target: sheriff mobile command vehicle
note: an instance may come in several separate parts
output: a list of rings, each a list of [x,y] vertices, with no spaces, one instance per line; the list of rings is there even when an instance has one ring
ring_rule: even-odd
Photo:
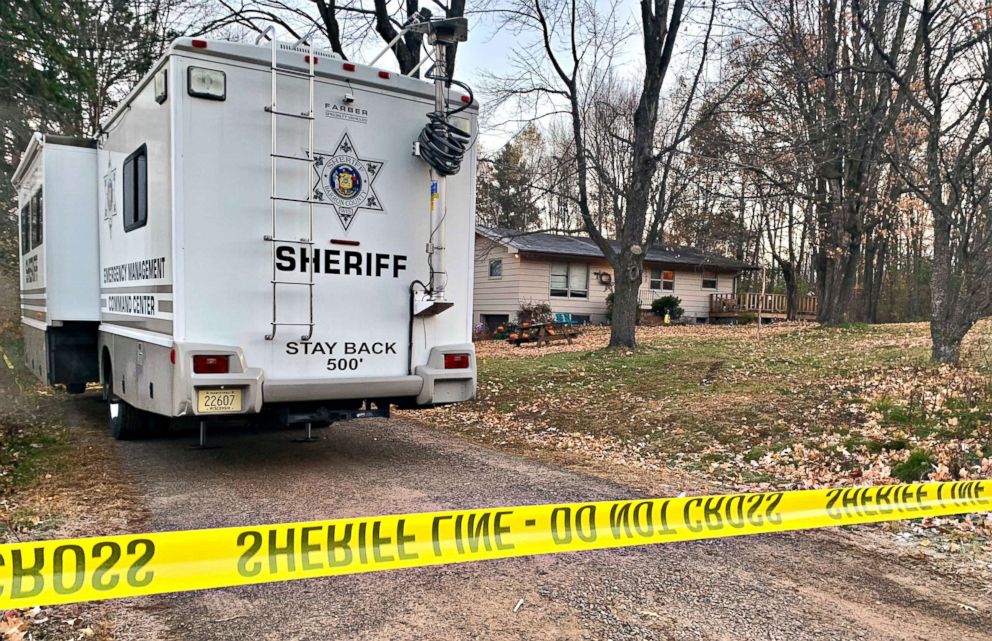
[[[475,397],[476,369],[471,336],[476,106],[469,87],[444,76],[446,46],[466,38],[465,20],[433,20],[422,10],[403,27],[421,32],[432,47],[426,81],[347,61],[304,40],[281,43],[270,30],[254,44],[180,38],[105,122],[93,141],[34,134],[13,179],[19,200],[22,321],[27,365],[44,381],[80,393],[88,382],[101,381],[108,401],[111,431],[116,438],[135,438],[175,417],[198,417],[202,444],[207,418],[271,414],[283,422],[310,426],[346,418],[388,415],[389,405],[420,406],[464,401]]]

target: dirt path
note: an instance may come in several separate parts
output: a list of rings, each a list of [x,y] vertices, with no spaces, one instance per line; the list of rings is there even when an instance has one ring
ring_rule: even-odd
[[[111,614],[116,639],[519,639],[992,639],[992,600],[987,588],[961,578],[937,573],[925,563],[864,547],[846,532],[817,532],[508,560],[140,598],[115,603]],[[290,443],[292,432],[233,430],[211,436],[222,449],[192,451],[193,433],[145,442],[105,443],[121,460],[127,484],[138,494],[153,530],[185,529],[458,508],[626,497],[629,489],[486,449],[427,430],[408,419],[337,426],[318,432],[323,440],[309,444]],[[77,428],[96,438],[104,428],[91,405]]]

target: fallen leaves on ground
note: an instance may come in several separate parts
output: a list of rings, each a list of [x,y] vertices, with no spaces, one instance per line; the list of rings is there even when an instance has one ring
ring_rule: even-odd
[[[83,620],[76,616],[65,617],[62,612],[56,612],[50,608],[35,607],[30,609],[8,610],[0,617],[0,638],[4,641],[80,641],[94,637],[95,633],[92,627],[84,625]]]
[[[515,347],[499,340],[477,343],[480,376],[477,402],[417,412],[424,422],[500,447],[531,454],[567,453],[573,460],[588,460],[659,475],[669,472],[700,479],[717,491],[757,491],[992,477],[992,357],[992,322],[983,322],[969,335],[962,367],[937,367],[930,364],[928,327],[921,324],[829,328],[798,324],[781,324],[762,328],[760,338],[755,327],[684,326],[639,328],[637,351],[607,350],[609,328],[590,328],[573,344]],[[992,533],[992,514],[921,521],[905,531],[938,535],[940,549],[956,554],[963,540],[978,536],[986,545]]]

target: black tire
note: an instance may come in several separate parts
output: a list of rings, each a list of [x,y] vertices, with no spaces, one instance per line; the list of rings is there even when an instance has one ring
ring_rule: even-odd
[[[111,434],[115,440],[133,440],[147,436],[150,430],[151,417],[149,413],[134,407],[114,396],[108,403],[108,417]]]
[[[116,440],[133,440],[147,435],[150,430],[151,418],[149,414],[128,404],[114,394],[111,385],[113,373],[108,367],[103,385],[103,396],[107,403],[108,411],[108,424],[112,437]]]

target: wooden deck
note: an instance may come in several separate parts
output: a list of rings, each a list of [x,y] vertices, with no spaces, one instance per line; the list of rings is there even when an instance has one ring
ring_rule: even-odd
[[[710,318],[715,319],[730,319],[738,317],[743,313],[749,313],[757,315],[759,310],[763,319],[787,319],[787,298],[785,294],[738,293],[734,294],[710,294]],[[797,315],[799,320],[815,321],[817,312],[817,302],[815,296],[804,295],[799,297]]]

